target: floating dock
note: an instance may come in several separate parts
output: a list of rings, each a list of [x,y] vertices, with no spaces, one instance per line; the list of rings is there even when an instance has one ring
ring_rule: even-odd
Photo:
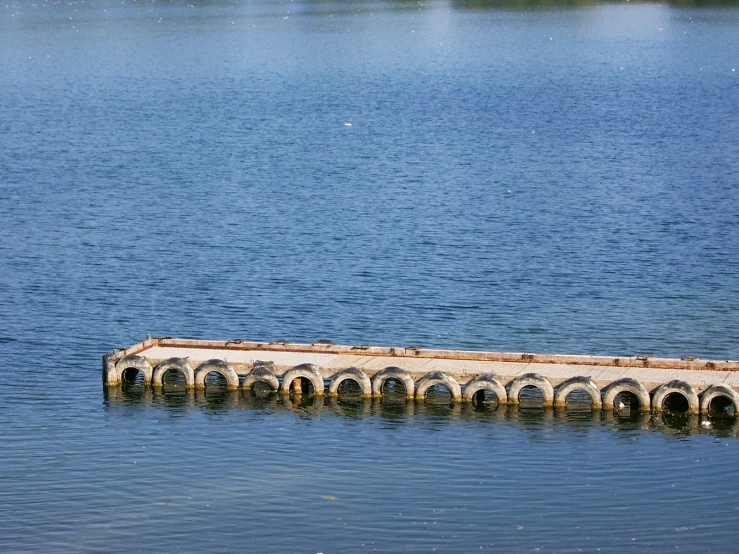
[[[282,394],[305,394],[339,396],[342,382],[349,380],[357,384],[363,397],[382,398],[385,382],[392,381],[402,384],[408,399],[423,401],[429,388],[439,386],[448,390],[453,402],[477,402],[489,395],[495,395],[499,404],[518,404],[521,390],[533,387],[540,390],[544,406],[566,407],[569,395],[577,391],[590,397],[592,409],[615,410],[626,394],[639,410],[660,412],[676,401],[689,413],[708,413],[714,401],[739,413],[739,361],[700,360],[692,356],[679,359],[659,358],[643,355],[620,357],[439,350],[416,347],[344,346],[323,339],[309,345],[284,341],[258,342],[243,340],[215,341],[149,337],[141,343],[103,355],[102,375],[105,386],[117,386],[140,377],[147,386],[162,387],[169,371],[181,372],[186,388],[206,388],[209,373],[221,374],[231,390],[248,390],[258,383]]]

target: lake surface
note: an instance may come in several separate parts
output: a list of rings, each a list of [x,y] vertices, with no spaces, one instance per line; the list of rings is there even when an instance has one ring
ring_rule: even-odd
[[[615,417],[601,413],[426,404],[294,401],[229,394],[216,388],[192,395],[174,386],[157,393],[134,386],[103,391],[100,374],[101,354],[155,336],[339,342],[532,352],[739,358],[739,9],[731,3],[675,3],[391,2],[36,2],[0,0],[0,549],[5,551],[488,552],[731,552],[739,540],[739,427],[735,419],[715,419],[710,428],[678,414]]]

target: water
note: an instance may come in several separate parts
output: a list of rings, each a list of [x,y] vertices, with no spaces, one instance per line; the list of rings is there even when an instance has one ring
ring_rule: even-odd
[[[211,392],[192,396],[174,387],[159,395],[133,387],[104,394],[100,377],[100,355],[152,335],[360,343],[536,352],[739,358],[739,81],[739,11],[731,3],[595,4],[348,2],[99,2],[35,3],[0,1],[0,266],[0,549],[11,551],[119,551],[400,552],[730,551],[737,540],[737,421],[715,419],[710,429],[683,415],[629,416],[488,407],[475,409],[432,404],[292,403]]]

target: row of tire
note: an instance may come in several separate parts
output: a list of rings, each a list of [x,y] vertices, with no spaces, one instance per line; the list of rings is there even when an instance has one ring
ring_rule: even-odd
[[[541,391],[544,406],[565,406],[569,395],[576,391],[582,391],[590,397],[592,408],[613,410],[617,405],[617,397],[622,393],[631,393],[638,401],[640,411],[662,411],[669,396],[678,395],[686,399],[689,413],[708,413],[713,400],[720,397],[733,404],[735,413],[739,413],[739,394],[727,385],[717,384],[708,388],[699,396],[691,385],[681,380],[673,380],[654,389],[651,394],[637,380],[626,378],[617,380],[600,390],[589,377],[581,376],[570,378],[554,388],[546,377],[536,373],[527,373],[516,378],[506,385],[492,374],[479,374],[462,387],[453,377],[441,372],[430,372],[415,382],[408,372],[398,367],[388,367],[370,377],[361,369],[353,367],[344,369],[331,376],[326,391],[324,379],[316,365],[301,364],[285,372],[280,381],[268,364],[257,363],[242,381],[235,370],[221,359],[208,360],[193,370],[187,358],[168,358],[153,368],[143,356],[129,355],[104,367],[107,384],[115,384],[126,381],[131,372],[141,372],[145,384],[157,387],[163,386],[165,373],[178,370],[184,377],[185,388],[205,388],[207,375],[217,373],[223,376],[229,389],[250,389],[257,383],[265,383],[271,390],[290,395],[295,386],[307,380],[316,395],[338,396],[341,384],[348,380],[355,381],[364,397],[381,397],[384,385],[389,379],[402,383],[408,398],[423,400],[431,387],[440,386],[448,390],[453,402],[473,402],[480,398],[480,394],[494,393],[500,404],[518,404],[521,391],[527,387],[534,387]]]

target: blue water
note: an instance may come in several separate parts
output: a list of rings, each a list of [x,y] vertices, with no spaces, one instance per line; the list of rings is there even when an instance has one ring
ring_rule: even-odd
[[[0,550],[339,552],[590,551],[731,551],[739,538],[736,422],[719,423],[708,431],[689,418],[610,419],[600,414],[465,411],[415,405],[410,411],[358,406],[299,407],[220,395],[196,399],[177,391],[154,397],[136,389],[105,396],[100,379],[100,355],[152,335],[358,343],[537,352],[739,358],[739,9],[733,6],[624,3],[517,8],[513,3],[369,2],[32,2],[0,0],[0,520]]]

